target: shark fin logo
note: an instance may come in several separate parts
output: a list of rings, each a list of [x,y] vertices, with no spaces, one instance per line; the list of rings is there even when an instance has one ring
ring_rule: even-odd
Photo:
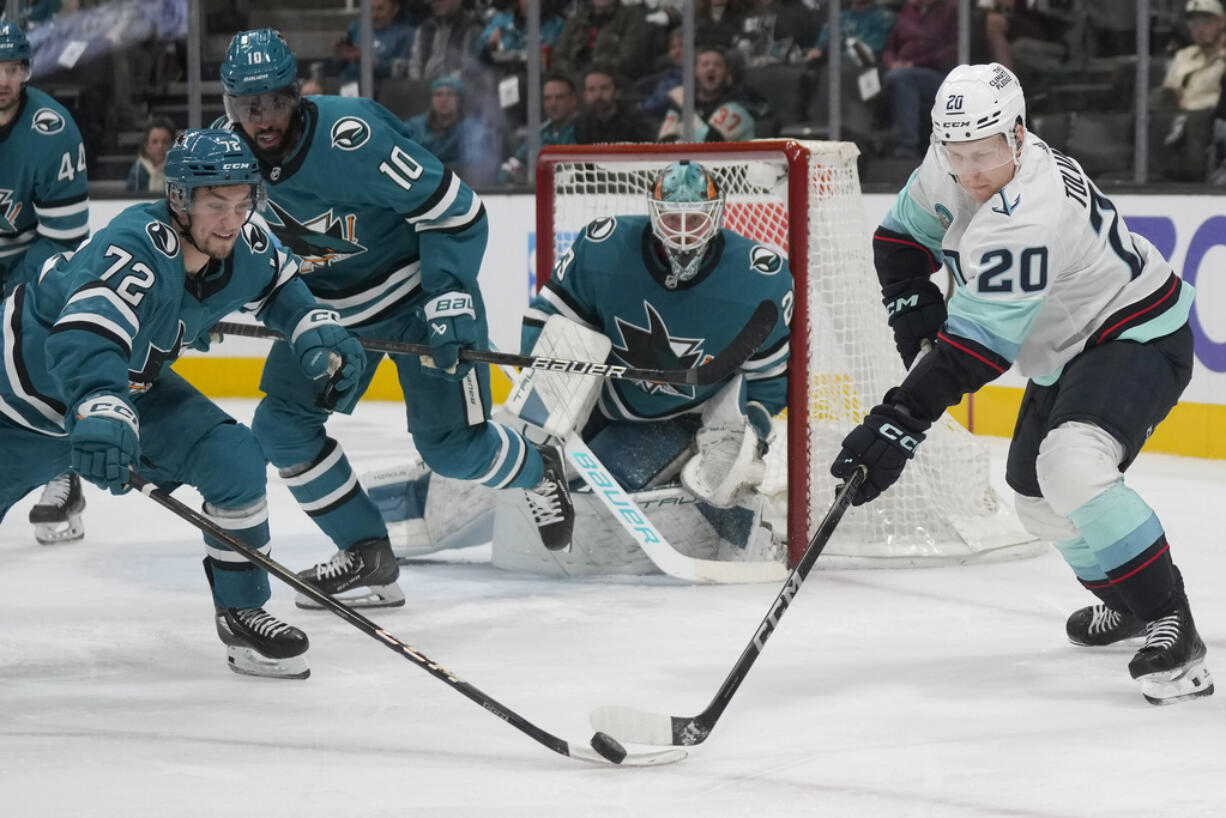
[[[363,146],[369,139],[371,135],[371,129],[365,121],[356,117],[349,116],[339,119],[332,127],[330,133],[332,146],[347,151],[355,150]]]
[[[146,226],[146,231],[155,248],[168,258],[175,258],[179,252],[179,240],[176,232],[167,225],[159,221],[151,221]]]
[[[60,114],[49,108],[40,108],[33,114],[31,126],[33,130],[44,135],[53,135],[62,131],[65,126],[65,120]]]
[[[616,219],[613,217],[603,217],[595,220],[589,225],[586,231],[588,241],[597,242],[603,241],[611,236],[616,228]]]
[[[253,252],[257,254],[261,254],[267,250],[270,244],[269,237],[262,228],[252,222],[249,221],[242,226],[242,233],[246,242]]]
[[[750,251],[750,263],[753,270],[764,275],[775,275],[783,269],[783,262],[781,257],[774,251],[767,247],[760,245],[755,245]]]

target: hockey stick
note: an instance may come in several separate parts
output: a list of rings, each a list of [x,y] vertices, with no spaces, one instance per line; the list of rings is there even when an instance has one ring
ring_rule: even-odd
[[[593,492],[657,567],[665,574],[692,582],[741,583],[776,581],[785,577],[786,567],[780,562],[740,562],[713,560],[690,557],[676,550],[658,530],[579,436],[576,431],[564,440],[564,450],[570,461]]]
[[[683,717],[652,713],[628,707],[604,706],[593,711],[589,720],[597,730],[613,735],[626,742],[639,744],[691,746],[705,741],[759,655],[832,535],[857,489],[866,477],[867,469],[861,465],[840,489],[833,504],[808,544],[799,562],[790,574],[749,643],[705,710],[693,717]]]
[[[757,350],[773,329],[779,313],[774,303],[767,300],[761,301],[736,337],[719,353],[702,365],[688,369],[668,370],[637,368],[612,364],[529,356],[463,347],[458,354],[461,361],[489,363],[639,381],[697,386],[708,386],[722,381],[738,369]],[[387,339],[358,338],[363,347],[371,351],[429,357],[432,351],[428,345]],[[212,327],[215,332],[245,337],[284,339],[282,334],[261,326],[222,321]]]
[[[135,472],[130,472],[130,485],[149,497],[180,518],[227,545],[284,582],[295,590],[309,597],[359,630],[425,670],[489,712],[558,754],[594,763],[609,762],[626,766],[642,766],[671,763],[685,759],[685,751],[670,750],[630,754],[614,740],[601,733],[595,733],[590,741],[592,749],[570,743],[547,732],[452,673],[362,615],[306,582],[276,561],[238,539],[212,521],[177,500]]]

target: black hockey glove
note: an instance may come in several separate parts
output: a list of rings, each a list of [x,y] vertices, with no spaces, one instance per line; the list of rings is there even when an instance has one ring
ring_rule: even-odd
[[[921,349],[922,342],[934,340],[945,322],[947,315],[946,303],[939,287],[928,278],[914,278],[895,283],[883,288],[883,302],[889,314],[888,322],[893,330],[897,349],[905,366],[909,368]]]
[[[929,424],[912,417],[895,406],[882,404],[874,407],[861,423],[844,438],[841,451],[831,467],[831,475],[843,479],[849,477],[861,464],[868,468],[867,476],[852,500],[852,504],[857,506],[873,500],[898,480],[908,460],[914,456],[915,450],[924,439]]]

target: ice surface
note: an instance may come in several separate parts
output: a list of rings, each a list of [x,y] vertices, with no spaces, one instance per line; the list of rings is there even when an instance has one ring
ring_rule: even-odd
[[[296,610],[291,591],[274,580],[271,610],[310,633],[312,678],[304,682],[255,679],[230,674],[214,631],[197,532],[139,494],[115,498],[88,487],[85,542],[37,546],[25,518],[34,494],[10,511],[0,535],[0,815],[25,816],[697,816],[1218,816],[1226,813],[1226,694],[1162,709],[1145,704],[1125,668],[1133,648],[1077,649],[1063,640],[1064,617],[1089,599],[1054,552],[1032,560],[966,568],[814,572],[709,740],[677,766],[643,769],[601,768],[555,755],[333,615]],[[504,573],[487,565],[488,547],[440,556],[401,573],[409,604],[401,610],[371,612],[373,618],[430,657],[544,729],[578,744],[591,736],[586,713],[599,704],[622,704],[685,716],[702,711],[764,615],[778,586],[687,587],[668,580],[547,580]],[[1129,480],[1157,509],[1182,567],[1212,668],[1226,677],[1225,560],[1218,506],[1226,495],[1226,463],[1144,454]],[[331,426],[359,470],[395,462],[406,439],[400,406],[372,403]],[[270,472],[274,557],[296,570],[329,556],[331,548]],[[249,421],[253,402],[229,401],[234,416]],[[992,442],[997,477],[1003,469],[1004,442]]]

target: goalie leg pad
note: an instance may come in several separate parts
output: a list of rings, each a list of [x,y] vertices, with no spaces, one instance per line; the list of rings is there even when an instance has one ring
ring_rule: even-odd
[[[484,544],[492,538],[495,491],[475,482],[444,477],[428,470],[422,462],[418,461],[408,466],[374,471],[363,475],[363,482],[384,516],[396,560],[406,560],[438,551]]]
[[[737,375],[702,407],[702,426],[695,436],[696,454],[681,471],[681,483],[692,492],[714,506],[727,508],[737,504],[739,493],[760,485],[765,475],[765,463],[760,455],[758,435],[745,413],[745,384],[743,376]]]
[[[675,481],[681,464],[689,455],[699,420],[695,415],[685,415],[675,418],[647,423],[623,421],[615,421],[605,424],[588,441],[589,448],[624,489],[633,492]]]

